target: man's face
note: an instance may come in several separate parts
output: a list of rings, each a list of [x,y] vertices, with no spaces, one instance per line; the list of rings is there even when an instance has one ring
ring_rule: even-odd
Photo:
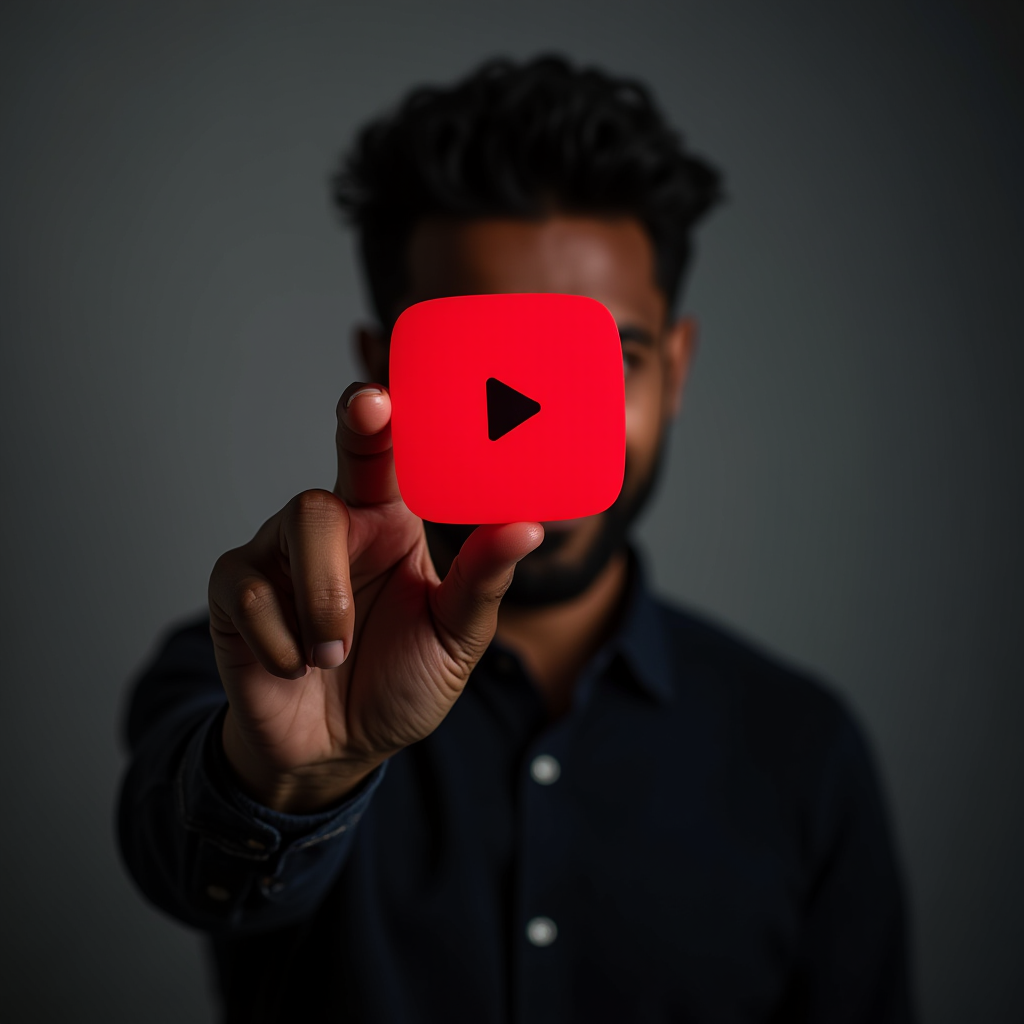
[[[477,293],[555,292],[588,296],[605,304],[617,322],[622,340],[625,379],[626,465],[622,492],[612,507],[601,514],[567,522],[545,523],[546,541],[518,565],[505,604],[542,605],[570,599],[585,591],[624,543],[628,527],[642,507],[655,482],[665,428],[677,411],[695,339],[692,321],[667,322],[666,298],[656,284],[653,246],[641,224],[633,218],[608,219],[557,215],[542,220],[484,219],[465,222],[424,221],[415,230],[409,248],[410,291],[402,307],[427,299]],[[443,576],[471,527],[426,523],[428,542],[439,573]],[[387,343],[367,333],[361,337],[364,358],[375,379],[387,382]]]

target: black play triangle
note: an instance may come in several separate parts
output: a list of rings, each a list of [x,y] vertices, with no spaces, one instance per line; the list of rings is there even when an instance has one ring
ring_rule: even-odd
[[[539,403],[491,376],[486,381],[488,432],[489,439],[495,441],[540,411],[541,407]]]

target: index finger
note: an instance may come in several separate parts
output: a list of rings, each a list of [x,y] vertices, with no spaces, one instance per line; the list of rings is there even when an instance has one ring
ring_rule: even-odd
[[[338,423],[336,437],[338,472],[334,493],[348,505],[355,507],[402,501],[395,476],[391,432],[391,401],[387,388],[377,383],[353,382],[343,393],[337,407]]]

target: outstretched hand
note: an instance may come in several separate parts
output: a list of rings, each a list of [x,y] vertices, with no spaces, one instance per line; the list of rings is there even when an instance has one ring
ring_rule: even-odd
[[[354,383],[338,403],[338,474],[334,491],[304,490],[266,522],[249,543],[223,554],[214,567],[209,586],[211,629],[220,676],[230,703],[223,730],[224,750],[243,787],[267,806],[297,814],[322,809],[341,798],[382,761],[435,730],[456,701],[496,631],[499,604],[512,579],[515,564],[542,543],[544,529],[538,522],[479,526],[466,541],[443,582],[438,578],[427,546],[423,523],[403,504],[395,478],[391,439],[391,401],[383,385]]]

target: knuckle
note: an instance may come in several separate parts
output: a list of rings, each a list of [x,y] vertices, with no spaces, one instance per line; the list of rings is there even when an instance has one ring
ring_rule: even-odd
[[[510,570],[505,577],[494,590],[494,600],[499,601],[503,598],[505,594],[511,585],[514,577],[514,570]]]
[[[236,582],[245,572],[242,561],[239,557],[238,549],[233,549],[221,554],[214,564],[208,581],[207,592],[209,602],[212,610],[219,610],[220,614],[230,616],[229,610],[233,602],[237,588]]]
[[[338,614],[343,614],[348,611],[351,605],[351,597],[347,586],[340,580],[329,580],[312,587],[307,596],[308,605],[310,614],[315,623],[322,622],[326,624],[334,621]]]
[[[330,492],[322,489],[312,489],[300,493],[291,500],[291,511],[299,525],[319,526],[336,523],[345,518],[345,509],[341,501]]]
[[[239,614],[245,619],[255,619],[260,617],[275,604],[276,599],[274,588],[267,580],[255,578],[249,578],[240,582],[236,599],[236,604]]]
[[[211,574],[211,586],[215,582],[228,578],[234,573],[234,566],[237,557],[235,548],[221,554],[215,562]]]
[[[489,583],[485,584],[475,583],[467,578],[458,558],[452,563],[452,570],[455,574],[458,585],[477,604],[485,607],[500,602],[511,583],[512,576],[510,572],[507,577],[498,584]]]

